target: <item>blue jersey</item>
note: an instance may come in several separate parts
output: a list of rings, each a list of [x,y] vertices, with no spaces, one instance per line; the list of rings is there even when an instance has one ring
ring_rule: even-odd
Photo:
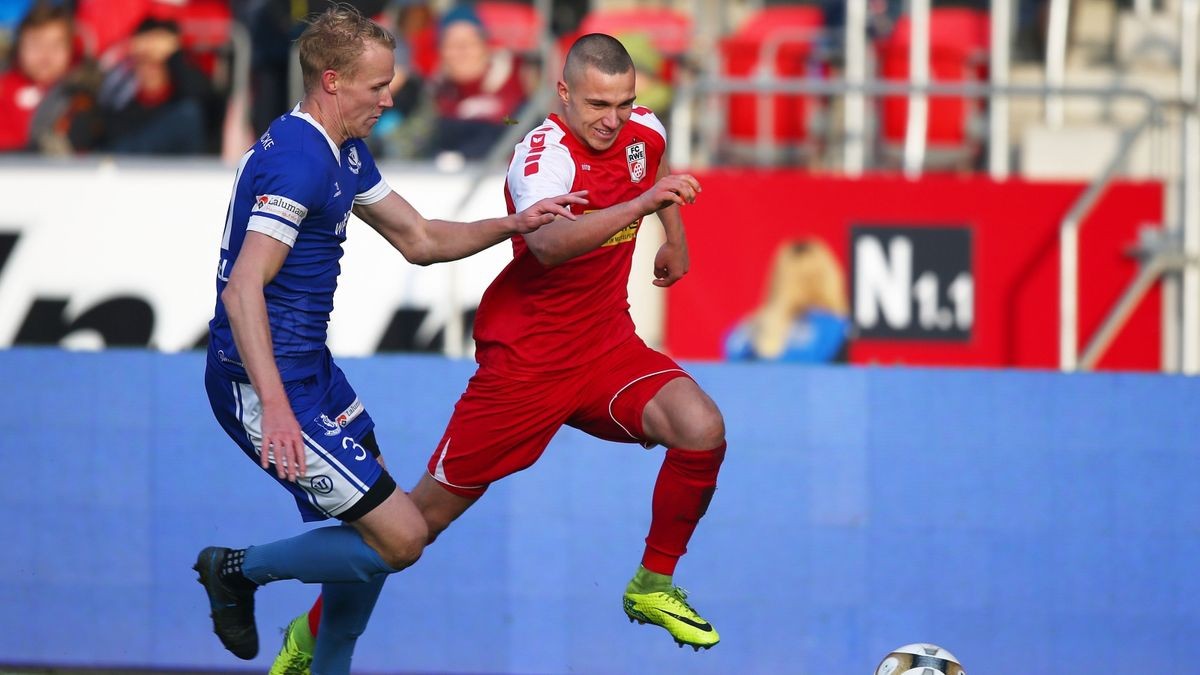
[[[292,247],[276,277],[264,287],[265,298],[276,364],[285,383],[313,375],[321,365],[326,351],[327,326],[332,308],[348,222],[354,205],[377,203],[390,193],[362,139],[350,139],[337,148],[321,126],[298,107],[275,121],[239,163],[223,234],[216,283],[217,297],[215,314],[210,324],[209,359],[235,379],[248,382],[221,297],[248,231],[259,232]]]

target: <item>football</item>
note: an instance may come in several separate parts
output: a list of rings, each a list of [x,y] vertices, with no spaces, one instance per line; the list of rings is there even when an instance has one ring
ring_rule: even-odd
[[[965,671],[953,654],[937,645],[926,643],[916,643],[899,647],[886,656],[875,670],[875,675],[966,675]]]

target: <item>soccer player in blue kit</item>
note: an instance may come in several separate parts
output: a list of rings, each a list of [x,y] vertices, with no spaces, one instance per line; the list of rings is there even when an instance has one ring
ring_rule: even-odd
[[[278,118],[239,163],[222,238],[215,315],[211,322],[205,385],[215,417],[230,437],[294,496],[304,521],[340,518],[342,525],[313,529],[295,537],[241,549],[210,546],[201,551],[195,566],[210,601],[214,631],[228,650],[246,660],[259,652],[253,596],[259,586],[285,578],[323,584],[323,618],[311,666],[311,673],[348,673],[355,641],[364,629],[386,576],[416,562],[428,538],[422,515],[383,467],[370,416],[326,348],[326,333],[349,219],[352,212],[377,231],[408,260],[421,265],[465,257],[516,235],[530,232],[560,216],[573,219],[569,206],[586,203],[583,191],[544,199],[515,215],[469,223],[427,220],[385,183],[363,141],[390,101],[394,40],[387,32],[349,7],[336,5],[312,21],[298,41],[305,88],[304,99],[291,112]]]

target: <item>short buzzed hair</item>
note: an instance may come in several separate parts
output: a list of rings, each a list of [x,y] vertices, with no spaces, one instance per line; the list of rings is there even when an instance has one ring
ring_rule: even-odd
[[[568,83],[577,81],[587,67],[593,67],[607,75],[623,74],[634,69],[633,61],[624,46],[615,38],[609,35],[600,33],[591,33],[580,37],[571,47],[565,60],[563,76]]]
[[[328,10],[312,19],[302,35],[297,39],[305,92],[312,91],[318,87],[322,73],[326,70],[334,70],[350,78],[355,74],[358,59],[366,49],[368,42],[374,42],[393,51],[396,45],[395,39],[386,29],[363,15],[355,7],[342,3],[335,3]]]

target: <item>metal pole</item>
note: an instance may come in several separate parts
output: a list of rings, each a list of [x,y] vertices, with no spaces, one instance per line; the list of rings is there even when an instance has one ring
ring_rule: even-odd
[[[1061,88],[1065,81],[1065,67],[1069,22],[1069,0],[1051,0],[1047,32],[1045,84],[1052,89]],[[1045,99],[1045,123],[1052,129],[1061,128],[1064,120],[1063,98],[1053,94]]]
[[[866,61],[867,57],[866,34],[867,0],[847,0],[846,7],[845,44],[845,80],[852,85],[860,85],[866,80]],[[865,97],[861,92],[846,93],[844,101],[844,148],[843,169],[848,176],[857,177],[863,172],[865,164],[865,116],[866,110]]]
[[[1182,205],[1183,247],[1186,263],[1183,270],[1182,283],[1181,369],[1184,374],[1195,374],[1200,371],[1200,266],[1198,262],[1200,254],[1200,113],[1197,109],[1198,98],[1197,79],[1197,40],[1200,27],[1200,0],[1182,0],[1180,7],[1180,37],[1181,53],[1180,76],[1180,95],[1186,105],[1183,128]]]
[[[929,54],[930,50],[930,0],[910,0],[910,30],[909,75],[910,83],[916,87],[923,87],[929,84],[930,78]],[[906,134],[904,150],[904,172],[909,179],[920,177],[924,161],[928,116],[928,98],[921,90],[917,90],[908,97],[908,110]]]
[[[1065,372],[1071,372],[1078,368],[1078,308],[1077,304],[1078,292],[1078,240],[1079,220],[1070,220],[1063,223],[1060,232],[1060,331],[1059,354],[1060,369]]]
[[[1009,82],[1009,70],[1011,58],[1011,32],[1013,13],[1011,0],[992,0],[990,20],[990,62],[989,66],[991,83],[994,87],[1005,87]],[[1002,180],[1007,178],[1010,170],[1009,161],[1009,101],[1007,96],[994,94],[989,101],[989,172],[993,180]]]
[[[1143,267],[1112,309],[1102,325],[1086,346],[1078,364],[1081,370],[1093,370],[1122,327],[1138,306],[1144,296],[1160,278],[1166,269],[1181,264],[1171,255],[1159,254]]]

